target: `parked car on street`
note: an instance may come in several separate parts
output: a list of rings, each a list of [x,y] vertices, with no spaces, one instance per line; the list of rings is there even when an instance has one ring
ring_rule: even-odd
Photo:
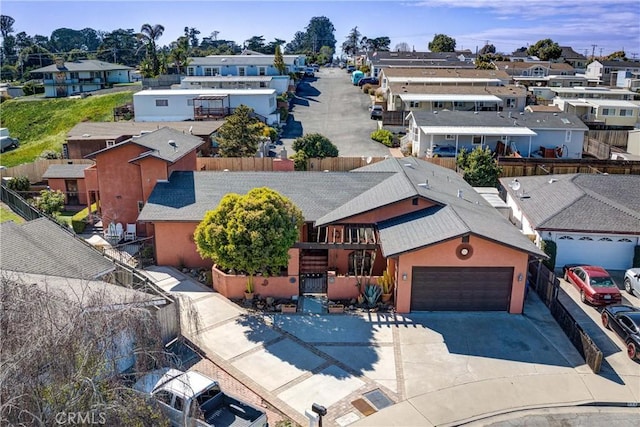
[[[370,109],[370,118],[373,120],[381,120],[383,116],[383,109],[381,105],[373,105]]]
[[[605,307],[601,314],[602,323],[604,327],[613,330],[625,343],[627,350],[627,355],[632,359],[640,358],[640,308],[627,305],[615,305]]]
[[[455,157],[457,153],[456,148],[455,146],[451,145],[435,145],[432,151],[432,156],[445,157]]]
[[[353,65],[347,65],[346,70],[347,73],[351,74],[352,72],[356,70],[356,67]]]
[[[304,76],[307,77],[315,77],[315,68],[311,67],[306,67],[304,72]]]
[[[565,268],[565,279],[576,287],[580,293],[580,298],[583,303],[589,303],[595,305],[619,304],[622,297],[620,291],[608,272],[604,268],[597,266],[569,266]]]
[[[10,148],[17,148],[19,145],[19,139],[11,137],[8,128],[2,127],[4,128],[0,128],[0,152],[4,152],[6,150]]]
[[[373,77],[364,77],[359,80],[357,84],[361,87],[366,84],[378,85],[379,84],[379,80],[377,78]]]
[[[625,290],[632,295],[635,291],[640,297],[640,268],[633,268],[629,269],[625,272],[624,283]]]

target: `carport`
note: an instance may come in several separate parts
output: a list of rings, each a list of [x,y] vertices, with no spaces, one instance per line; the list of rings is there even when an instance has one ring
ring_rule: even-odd
[[[411,311],[508,311],[512,291],[513,267],[417,267],[413,267],[411,288]]]

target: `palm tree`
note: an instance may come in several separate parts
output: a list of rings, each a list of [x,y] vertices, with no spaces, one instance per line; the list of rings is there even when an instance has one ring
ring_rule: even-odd
[[[153,26],[149,24],[143,24],[140,32],[136,36],[147,48],[147,54],[151,57],[152,71],[154,75],[158,75],[160,67],[157,53],[156,40],[160,38],[165,30],[164,26],[158,24]]]

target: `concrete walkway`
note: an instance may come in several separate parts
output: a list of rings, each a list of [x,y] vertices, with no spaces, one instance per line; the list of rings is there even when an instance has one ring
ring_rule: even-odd
[[[315,402],[327,407],[328,414],[323,421],[325,426],[348,425],[405,426],[452,425],[525,409],[607,402],[632,405],[640,403],[640,364],[632,365],[625,375],[593,375],[540,301],[533,294],[528,297],[524,317],[501,313],[413,313],[405,316],[379,313],[369,313],[357,315],[277,314],[259,315],[250,313],[199,283],[172,268],[154,267],[146,272],[162,289],[180,297],[183,333],[203,350],[209,358],[299,424],[309,425],[304,413]]]

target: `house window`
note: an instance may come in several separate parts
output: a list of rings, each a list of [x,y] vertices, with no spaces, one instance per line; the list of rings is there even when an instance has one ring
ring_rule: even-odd
[[[261,76],[266,76],[266,67],[258,67],[258,75]]]
[[[419,108],[421,107],[421,103],[416,101],[410,101],[410,108]]]
[[[212,76],[212,68],[208,67],[205,67],[204,70],[204,76]]]
[[[472,144],[477,145],[481,145],[482,143],[482,136],[473,136],[472,139]]]
[[[633,116],[633,110],[629,109],[621,109],[620,112],[620,116]]]
[[[605,116],[614,115],[615,110],[613,109],[607,108],[603,108],[602,111],[602,115]]]
[[[348,257],[349,261],[349,274],[355,275],[356,274],[362,274],[363,271],[364,274],[368,274],[371,268],[371,252],[364,250],[360,250],[351,252]]]
[[[620,242],[631,243],[632,241],[630,239],[626,238],[622,238],[617,241]]]
[[[569,236],[562,236],[558,239],[561,240],[574,240],[573,237]]]
[[[144,205],[144,201],[138,201],[137,204],[138,212],[141,212],[142,208],[143,210]]]
[[[455,135],[451,134],[447,134],[449,135],[445,135],[445,140],[455,140]]]
[[[192,99],[187,99],[187,105],[189,106],[193,106],[194,104],[194,100]]]
[[[106,140],[106,147],[110,147],[114,145],[115,145],[115,140]]]
[[[155,102],[156,107],[168,107],[168,99],[156,99]]]
[[[506,100],[506,104],[507,108],[515,108],[516,106],[516,99],[514,98],[507,98]]]
[[[604,238],[600,238],[599,241],[605,241],[612,242],[613,240],[607,237],[602,237]]]
[[[238,76],[246,76],[246,67],[238,67]]]
[[[275,105],[275,98],[271,97],[270,99],[269,97],[269,105],[270,107],[274,107]]]
[[[260,88],[266,88],[267,86],[266,87],[266,82],[260,82],[259,85]]]
[[[583,236],[578,239],[581,241],[592,241],[593,239],[591,237],[585,236]]]
[[[454,101],[454,107],[456,108],[460,108],[464,107],[465,103],[461,101]]]
[[[444,102],[440,101],[435,101],[433,104],[434,108],[444,108]]]
[[[193,76],[195,75],[195,71],[194,67],[189,67],[188,66],[187,71],[188,76]]]
[[[413,198],[412,201],[412,205],[417,206],[419,202],[418,198],[416,197],[417,198]]]
[[[565,133],[565,142],[571,142],[572,136],[572,131],[570,130],[566,130]]]

